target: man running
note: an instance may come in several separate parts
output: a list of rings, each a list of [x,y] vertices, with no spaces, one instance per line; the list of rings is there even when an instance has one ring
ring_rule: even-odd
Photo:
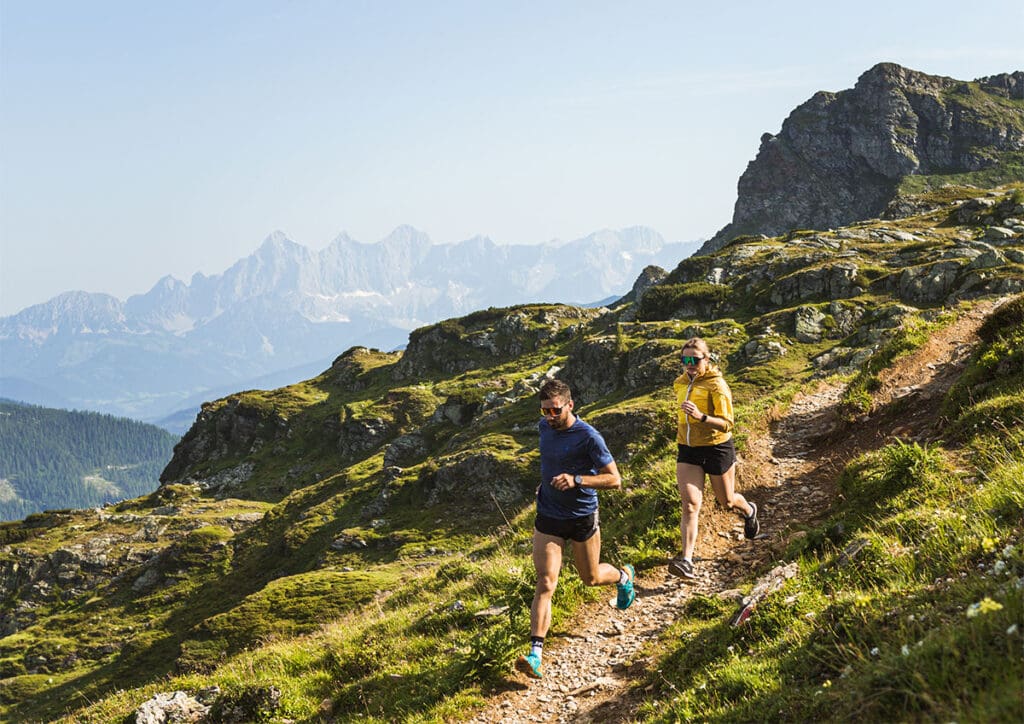
[[[537,575],[536,590],[531,609],[531,645],[529,653],[518,658],[516,669],[532,678],[540,679],[544,638],[551,623],[551,600],[557,585],[565,542],[570,540],[577,569],[584,584],[590,586],[617,584],[616,606],[623,610],[629,608],[636,596],[633,585],[634,567],[627,564],[621,569],[600,561],[600,537],[597,490],[621,488],[621,479],[616,464],[599,432],[572,413],[574,405],[569,386],[560,380],[549,380],[539,391],[543,418],[539,423],[541,463],[541,483],[537,491],[537,510],[533,540],[533,560]]]

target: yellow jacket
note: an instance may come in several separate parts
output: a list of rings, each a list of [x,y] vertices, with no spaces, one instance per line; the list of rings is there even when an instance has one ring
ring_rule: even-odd
[[[677,440],[678,444],[694,447],[715,445],[728,441],[732,436],[734,417],[731,392],[718,367],[711,366],[706,372],[692,380],[685,373],[676,378],[674,385],[677,402],[678,421]],[[702,413],[724,419],[728,422],[728,429],[723,432],[685,414],[678,406],[687,399],[693,401]]]

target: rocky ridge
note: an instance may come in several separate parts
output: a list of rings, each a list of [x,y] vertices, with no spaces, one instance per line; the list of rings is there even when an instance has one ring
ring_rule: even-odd
[[[736,236],[755,234],[777,235],[792,229],[830,229],[882,215],[897,198],[900,182],[911,176],[941,176],[994,170],[1015,157],[1018,171],[1003,175],[1003,182],[1020,178],[1020,155],[1024,150],[1024,70],[966,82],[919,72],[891,63],[880,63],[862,74],[853,88],[835,93],[820,91],[790,114],[777,135],[764,133],[757,155],[741,176],[732,221],[701,246],[697,255],[720,249]]]

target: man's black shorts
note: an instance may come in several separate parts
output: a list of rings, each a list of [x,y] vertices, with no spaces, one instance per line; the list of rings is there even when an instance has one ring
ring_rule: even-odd
[[[694,465],[701,467],[706,474],[721,475],[728,471],[735,462],[736,457],[733,441],[731,438],[725,442],[712,446],[698,446],[694,447],[678,444],[677,462]]]
[[[572,540],[578,542],[585,542],[597,532],[599,527],[599,516],[597,511],[589,515],[577,518],[564,520],[548,517],[538,513],[535,522],[535,529],[539,532],[544,534]]]

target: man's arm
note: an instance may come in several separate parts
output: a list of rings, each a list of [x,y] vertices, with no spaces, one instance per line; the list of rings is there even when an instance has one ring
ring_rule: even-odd
[[[616,489],[621,487],[621,478],[615,462],[613,461],[600,469],[596,475],[586,475],[580,476],[582,480],[582,487],[597,489]],[[552,486],[559,490],[569,490],[577,487],[573,475],[568,473],[562,473],[552,478]]]

